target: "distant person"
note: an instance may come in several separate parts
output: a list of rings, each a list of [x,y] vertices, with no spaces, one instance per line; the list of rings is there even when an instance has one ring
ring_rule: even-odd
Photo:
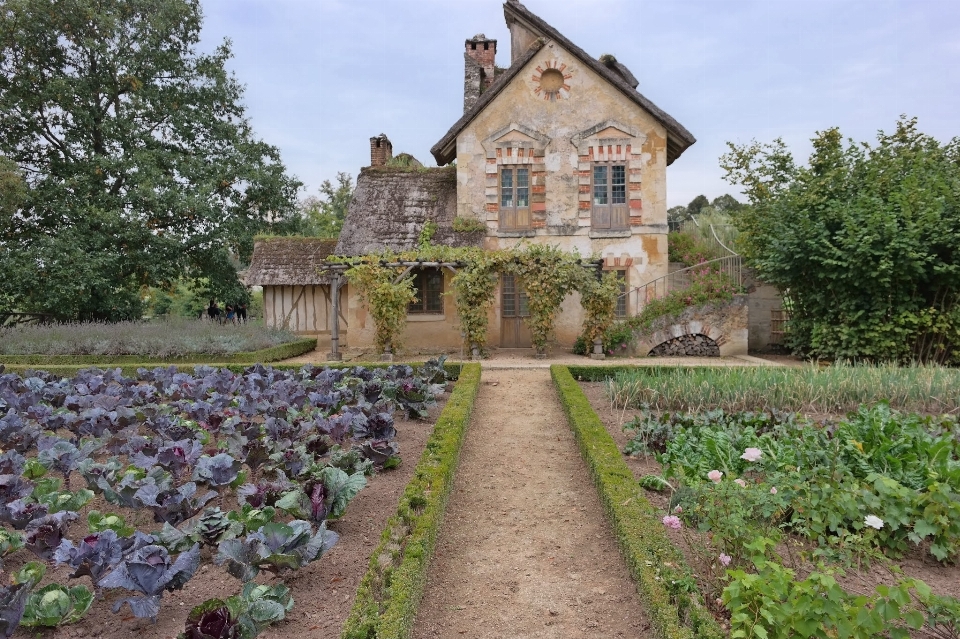
[[[228,304],[226,307],[226,321],[232,324],[236,323],[235,314],[235,310],[233,306]]]
[[[209,305],[207,309],[207,313],[209,318],[214,321],[219,321],[221,315],[221,311],[216,302],[215,299],[211,299]]]
[[[243,323],[244,325],[247,321],[247,303],[240,303],[237,308],[237,317],[238,323]]]

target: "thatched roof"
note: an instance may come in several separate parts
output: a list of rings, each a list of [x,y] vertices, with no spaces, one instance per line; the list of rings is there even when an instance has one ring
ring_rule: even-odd
[[[481,246],[484,231],[466,233],[453,231],[452,225],[457,209],[455,168],[408,169],[385,166],[363,168],[357,180],[357,184],[335,252],[339,256],[354,256],[380,252],[386,249],[400,251],[416,249],[421,233],[428,222],[432,222],[438,227],[431,240],[433,244],[451,246]]]
[[[328,283],[328,277],[319,275],[318,269],[334,251],[337,240],[306,237],[270,237],[256,240],[252,260],[244,280],[247,285],[269,286],[274,285],[316,285]]]
[[[695,137],[676,120],[636,90],[638,83],[632,73],[612,56],[604,56],[604,62],[596,60],[516,0],[508,0],[503,6],[508,25],[516,21],[539,37],[525,53],[485,91],[470,110],[466,112],[432,148],[431,152],[439,165],[446,165],[456,158],[456,139],[472,120],[483,111],[522,70],[546,41],[554,41],[599,75],[609,82],[635,103],[653,116],[667,130],[667,165],[671,164],[690,146],[696,142]]]

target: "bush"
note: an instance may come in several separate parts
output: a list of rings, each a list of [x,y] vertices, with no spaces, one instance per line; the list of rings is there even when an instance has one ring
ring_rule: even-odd
[[[728,182],[742,185],[752,205],[736,214],[739,248],[762,280],[788,292],[794,303],[790,320],[790,344],[798,353],[832,359],[955,361],[960,347],[960,194],[960,139],[944,145],[917,130],[916,119],[903,119],[892,134],[879,133],[877,145],[848,143],[845,147],[840,132],[834,128],[816,134],[808,167],[798,167],[780,139],[770,144],[732,145],[722,160]]]

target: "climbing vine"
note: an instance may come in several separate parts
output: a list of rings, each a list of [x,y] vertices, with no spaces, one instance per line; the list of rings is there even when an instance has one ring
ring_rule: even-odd
[[[586,320],[584,327],[590,334],[601,333],[612,323],[617,290],[615,278],[605,277],[598,283],[595,270],[584,268],[584,261],[577,252],[569,253],[554,246],[530,245],[490,252],[477,247],[457,248],[431,245],[432,229],[425,227],[420,236],[418,250],[337,260],[353,265],[345,274],[368,306],[376,327],[376,345],[381,351],[388,346],[399,349],[399,338],[406,324],[407,305],[415,298],[411,277],[394,282],[401,269],[386,267],[386,263],[411,262],[456,263],[456,274],[452,279],[452,292],[466,346],[481,349],[486,345],[490,313],[495,297],[499,274],[513,273],[527,293],[530,316],[526,320],[531,332],[531,340],[538,353],[544,353],[564,298],[573,291],[579,291],[585,301]]]
[[[620,293],[619,281],[615,272],[609,270],[599,280],[591,279],[580,289],[582,306],[585,312],[585,316],[583,328],[581,335],[589,352],[591,343],[597,338],[603,336],[605,332],[614,322],[617,299]]]
[[[367,258],[351,267],[345,273],[350,283],[355,286],[361,299],[368,305],[375,324],[375,343],[379,352],[390,350],[395,351],[400,348],[400,337],[406,325],[407,309],[409,304],[416,300],[412,277],[397,278],[403,269],[391,268],[381,265],[381,256]],[[387,256],[383,256],[383,261],[394,261]]]
[[[531,333],[531,340],[539,355],[544,352],[557,315],[560,311],[563,300],[571,292],[584,286],[587,279],[593,277],[593,273],[589,272],[580,265],[579,255],[575,253],[567,253],[554,246],[532,245],[516,255],[508,269],[515,274],[519,285],[527,292],[530,315],[526,322]]]

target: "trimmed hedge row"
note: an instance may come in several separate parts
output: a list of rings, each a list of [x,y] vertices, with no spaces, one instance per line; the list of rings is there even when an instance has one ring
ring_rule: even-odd
[[[481,371],[479,364],[464,364],[459,381],[439,418],[414,474],[400,501],[397,513],[390,518],[371,557],[368,570],[358,588],[354,605],[341,633],[341,639],[408,639],[424,589],[429,561],[432,556],[458,463],[460,452],[479,386]]]
[[[661,639],[719,639],[727,636],[703,604],[699,594],[686,591],[692,582],[691,572],[679,550],[666,537],[659,515],[643,494],[615,443],[607,432],[569,369],[564,366],[552,365],[551,374],[570,424],[598,490],[604,507],[657,635]],[[577,372],[596,370],[591,367],[578,367]]]
[[[568,366],[569,371],[573,378],[579,381],[594,382],[603,381],[622,373],[635,373],[639,372],[651,376],[656,376],[664,372],[677,370],[675,366],[647,366],[625,365],[605,365],[603,366]],[[726,367],[710,365],[696,368],[708,368],[717,369]]]
[[[209,360],[211,356],[201,353],[193,355],[170,358],[151,358],[138,355],[109,356],[103,355],[0,355],[0,363],[21,366],[78,366],[82,367],[99,366],[161,364],[198,364]],[[256,351],[242,352],[222,356],[216,355],[222,363],[273,362],[299,356],[316,349],[317,338],[306,338]]]

